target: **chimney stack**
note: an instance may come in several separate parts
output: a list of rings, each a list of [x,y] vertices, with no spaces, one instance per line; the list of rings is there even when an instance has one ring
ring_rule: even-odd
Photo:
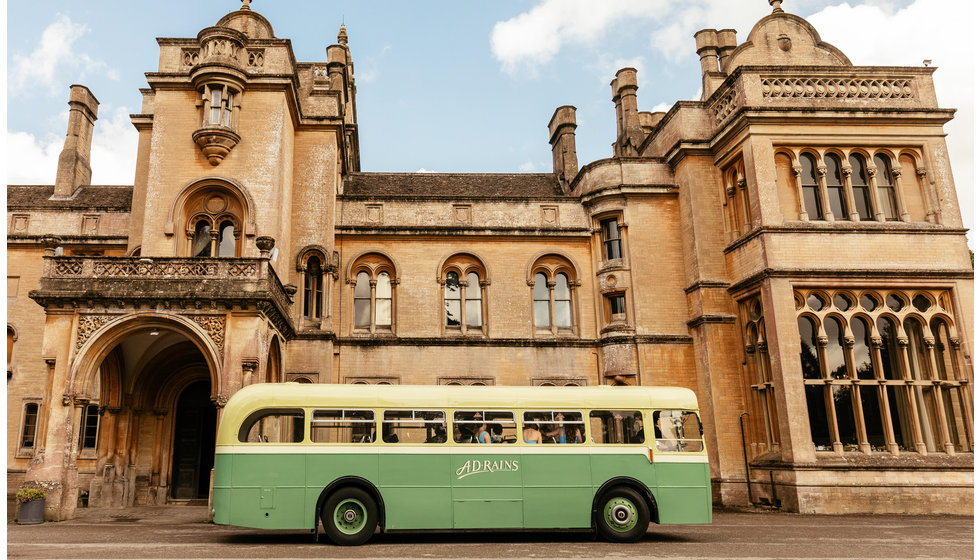
[[[549,123],[550,143],[552,147],[554,172],[558,177],[561,184],[566,191],[578,172],[578,166],[575,139],[576,120],[575,107],[566,105],[556,109]]]
[[[637,150],[644,136],[638,111],[636,93],[638,88],[637,75],[637,70],[633,68],[623,68],[618,71],[615,79],[611,82],[613,97],[617,114],[617,140],[614,146],[614,155],[618,157],[638,156]]]
[[[91,147],[95,120],[97,121],[98,101],[86,86],[71,85],[69,103],[70,109],[67,134],[63,150],[59,157],[54,193],[54,197],[63,198],[70,197],[79,186],[90,184],[92,172],[90,162]]]
[[[731,54],[737,48],[736,30],[732,29],[726,29],[722,30],[718,30],[716,35],[718,44],[719,60],[722,73],[727,72],[727,64]]]
[[[720,73],[719,60],[719,43],[718,32],[713,29],[704,29],[697,32],[694,36],[696,41],[697,53],[700,58],[702,73],[702,101],[708,99],[715,90],[718,84],[722,81]]]

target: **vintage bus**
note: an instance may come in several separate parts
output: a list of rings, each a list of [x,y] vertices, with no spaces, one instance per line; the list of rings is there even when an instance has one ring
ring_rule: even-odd
[[[266,529],[308,529],[318,534],[320,522],[329,540],[342,545],[363,544],[379,529],[383,531],[443,529],[592,529],[608,540],[626,542],[642,539],[651,521],[663,524],[710,523],[712,513],[708,462],[694,393],[688,389],[669,387],[572,387],[341,385],[283,383],[250,385],[234,394],[223,409],[217,435],[213,493],[214,523]]]

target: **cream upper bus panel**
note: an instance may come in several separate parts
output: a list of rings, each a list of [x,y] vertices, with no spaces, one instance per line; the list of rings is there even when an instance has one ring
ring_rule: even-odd
[[[579,409],[670,409],[697,410],[696,397],[690,389],[672,387],[543,387],[497,386],[490,387],[385,385],[316,385],[292,383],[274,384],[254,384],[240,390],[231,397],[222,412],[217,441],[219,445],[237,443],[237,431],[242,421],[250,414],[260,409],[271,408],[291,409],[300,408],[441,408],[530,409],[574,408]]]

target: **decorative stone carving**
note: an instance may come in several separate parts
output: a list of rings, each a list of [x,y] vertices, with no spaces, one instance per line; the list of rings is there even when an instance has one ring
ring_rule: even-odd
[[[715,115],[716,123],[719,124],[725,121],[734,112],[737,107],[737,91],[733,89],[716,102],[712,109]]]
[[[247,49],[247,66],[251,69],[261,69],[264,64],[264,49]]]
[[[68,275],[81,275],[83,267],[81,262],[76,260],[60,260],[55,263],[55,274],[59,276]]]
[[[76,342],[75,346],[76,350],[80,349],[84,344],[92,335],[115,317],[114,315],[82,315],[79,319],[78,327],[76,335]]]
[[[234,263],[229,266],[228,275],[232,277],[243,277],[254,276],[256,273],[256,267],[255,263]]]
[[[225,158],[241,139],[240,135],[228,128],[214,126],[216,127],[203,127],[193,132],[192,137],[212,166],[217,166]]]
[[[886,79],[882,78],[858,79],[787,77],[765,77],[761,79],[763,97],[770,98],[824,98],[907,99],[915,98],[911,79],[899,78]]]
[[[188,317],[202,327],[217,347],[219,351],[223,351],[223,347],[225,335],[225,316],[221,315],[191,315]]]
[[[268,258],[271,251],[275,245],[275,239],[269,236],[260,236],[255,239],[256,246],[260,251],[260,258]]]

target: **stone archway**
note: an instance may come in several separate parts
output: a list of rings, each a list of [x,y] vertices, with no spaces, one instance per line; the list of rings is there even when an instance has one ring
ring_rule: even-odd
[[[100,414],[96,450],[81,449],[76,456],[79,489],[89,494],[89,505],[109,507],[163,504],[177,498],[208,498],[210,471],[213,464],[216,409],[212,403],[219,394],[214,350],[209,339],[197,331],[196,324],[183,317],[172,318],[156,314],[126,318],[106,329],[89,348],[84,348],[68,385],[75,398],[99,406]],[[192,463],[191,481],[174,470]],[[195,437],[188,437],[189,426],[197,431]],[[185,489],[178,494],[174,489],[177,482]],[[196,419],[187,419],[188,414],[196,415]]]

